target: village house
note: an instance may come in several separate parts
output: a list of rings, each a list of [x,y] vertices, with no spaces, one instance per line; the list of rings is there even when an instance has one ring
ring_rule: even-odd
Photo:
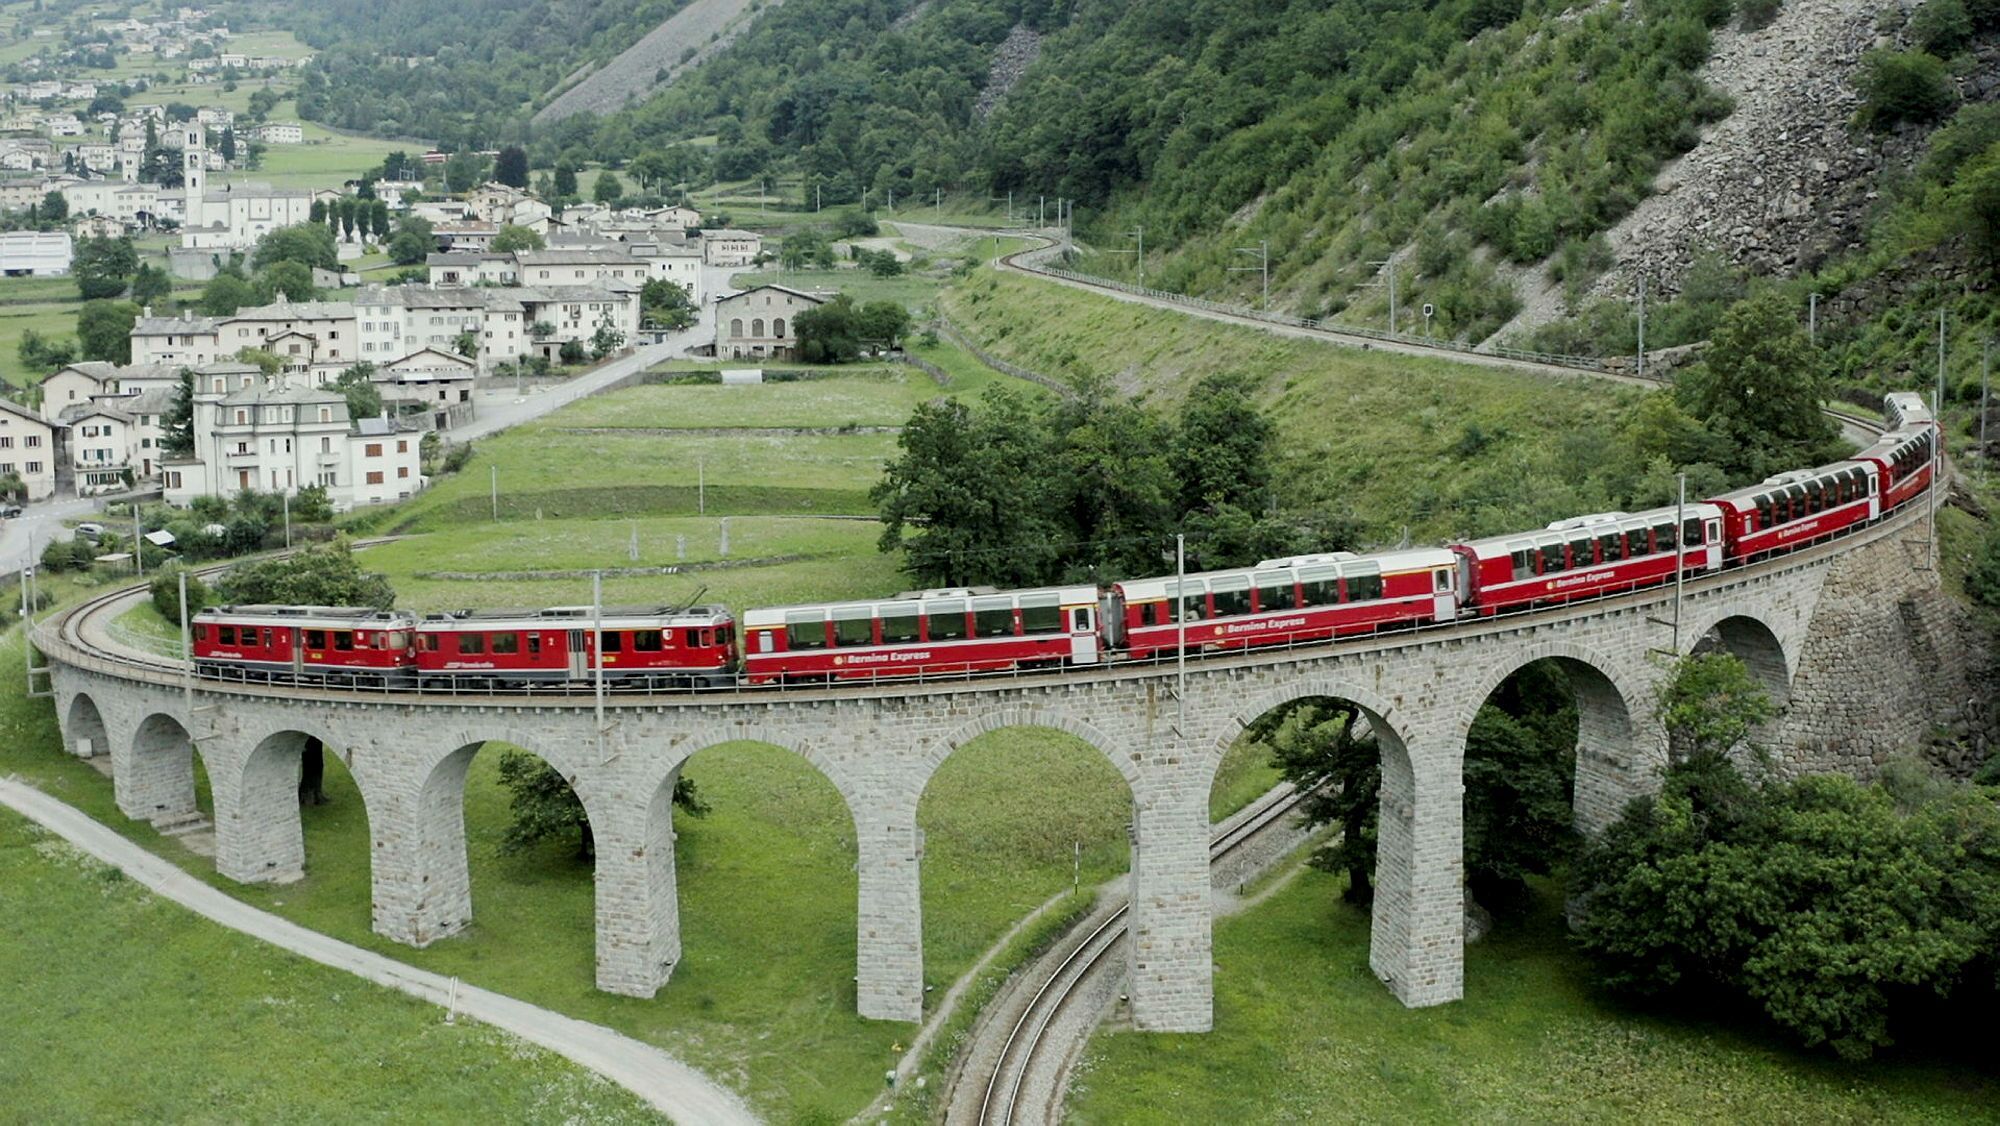
[[[720,298],[716,304],[716,337],[713,354],[722,359],[796,359],[797,339],[794,328],[798,314],[823,304],[826,297],[774,285],[765,285]]]
[[[54,495],[56,484],[54,427],[37,412],[6,399],[0,399],[0,476],[17,475],[21,480],[28,501],[38,501]]]
[[[701,239],[705,263],[716,266],[746,266],[752,264],[762,252],[762,237],[754,232],[729,229],[716,231],[704,231]]]

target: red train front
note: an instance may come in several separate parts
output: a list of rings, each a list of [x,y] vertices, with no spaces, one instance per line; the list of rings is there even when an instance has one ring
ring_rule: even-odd
[[[516,685],[591,681],[597,674],[595,639],[601,629],[603,640],[603,676],[607,682],[663,687],[727,681],[735,669],[734,620],[725,607],[606,607],[600,612],[585,606],[511,610],[466,610],[429,615],[417,626],[416,668],[425,687]]]
[[[213,607],[197,612],[190,624],[193,655],[199,675],[231,679],[312,681],[339,684],[405,685],[414,677],[413,613],[345,607],[246,605]]]

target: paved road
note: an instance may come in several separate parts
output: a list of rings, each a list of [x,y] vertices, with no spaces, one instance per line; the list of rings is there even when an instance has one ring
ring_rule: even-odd
[[[82,518],[96,511],[96,502],[90,499],[59,498],[34,503],[25,507],[23,516],[0,523],[0,573],[16,572],[25,564],[37,559],[42,548],[53,538],[69,539],[71,534],[62,521]]]
[[[0,779],[0,801],[153,891],[213,921],[328,966],[442,1006],[452,1004],[453,980],[339,941],[235,900],[105,827],[69,805],[14,779]],[[492,992],[461,984],[456,987],[456,1011],[549,1049],[627,1088],[676,1121],[691,1124],[746,1124],[758,1121],[741,1099],[665,1052],[598,1025],[577,1020]]]

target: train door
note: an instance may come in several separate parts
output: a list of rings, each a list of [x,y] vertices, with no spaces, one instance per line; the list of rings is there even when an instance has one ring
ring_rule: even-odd
[[[1436,621],[1444,622],[1453,620],[1456,616],[1456,593],[1452,568],[1441,568],[1433,572],[1434,600],[1434,617]]]
[[[1095,610],[1090,607],[1075,607],[1068,611],[1070,617],[1071,663],[1078,665],[1089,665],[1098,663],[1099,656],[1098,639],[1095,624]]]
[[[571,629],[567,633],[568,677],[573,680],[584,680],[592,676],[588,644],[590,631]]]
[[[279,661],[289,660],[294,679],[301,677],[304,673],[302,647],[294,643],[294,630],[286,627],[279,627],[269,631],[273,634],[272,645],[276,652],[275,659]]]
[[[1705,569],[1711,571],[1719,570],[1722,565],[1723,541],[1720,518],[1710,517],[1704,522],[1704,532],[1705,540],[1703,556],[1705,560]]]
[[[1881,495],[1879,486],[1881,477],[1879,469],[1871,467],[1865,474],[1867,484],[1868,500],[1868,519],[1872,521],[1878,519],[1881,515]]]

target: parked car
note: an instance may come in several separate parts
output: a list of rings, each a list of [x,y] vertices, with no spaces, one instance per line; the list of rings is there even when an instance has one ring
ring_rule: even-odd
[[[75,533],[79,538],[94,541],[98,539],[103,535],[105,530],[102,524],[91,522],[84,522],[76,526]]]
[[[15,504],[8,504],[0,507],[0,518],[11,519],[18,518],[23,515],[23,510],[22,506]]]

